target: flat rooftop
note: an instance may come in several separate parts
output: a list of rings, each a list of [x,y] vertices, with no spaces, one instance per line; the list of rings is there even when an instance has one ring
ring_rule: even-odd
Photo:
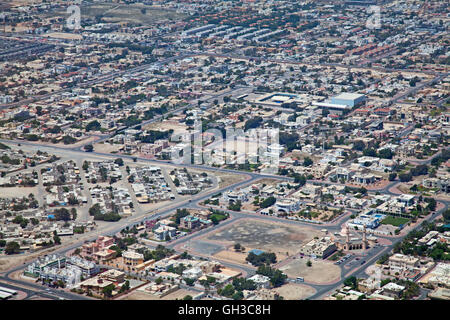
[[[343,99],[354,100],[364,96],[363,94],[354,93],[350,93],[344,92],[338,95],[333,97],[335,99]]]

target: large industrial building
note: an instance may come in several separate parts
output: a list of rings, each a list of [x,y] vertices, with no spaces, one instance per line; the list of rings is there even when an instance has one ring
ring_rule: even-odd
[[[355,106],[361,105],[365,103],[366,99],[365,95],[360,94],[348,93],[342,93],[338,95],[331,98],[331,99],[319,102],[313,102],[312,104],[322,109],[326,109],[330,112],[336,114],[342,114],[350,112]]]
[[[349,93],[342,93],[338,95],[333,97],[332,96],[330,103],[333,104],[345,106],[354,107],[360,105],[364,103],[366,99],[365,95],[361,94]]]

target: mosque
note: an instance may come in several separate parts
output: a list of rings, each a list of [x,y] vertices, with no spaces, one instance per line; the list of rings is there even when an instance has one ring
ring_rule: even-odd
[[[340,233],[336,237],[335,242],[338,250],[348,251],[361,250],[366,250],[370,247],[374,245],[377,241],[376,237],[371,236],[367,236],[367,232],[365,227],[363,228],[363,232],[362,236],[356,232],[352,233],[346,223],[342,228]]]

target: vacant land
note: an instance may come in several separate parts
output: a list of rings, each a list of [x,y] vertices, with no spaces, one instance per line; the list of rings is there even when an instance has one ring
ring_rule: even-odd
[[[174,10],[165,8],[159,8],[141,4],[134,4],[128,5],[124,4],[104,3],[97,3],[93,4],[81,4],[80,9],[82,19],[93,18],[101,19],[106,22],[128,22],[134,24],[147,25],[151,25],[158,21],[167,20],[179,20],[184,19],[185,15],[178,13]],[[65,10],[53,13],[53,15],[66,17],[68,15]]]
[[[306,264],[309,259],[307,257],[302,259],[295,259],[291,261],[285,265],[279,268],[282,271],[291,278],[303,277],[306,282],[321,284],[333,283],[340,279],[341,271],[339,267],[333,264],[333,262],[321,260],[309,260],[313,263],[310,268]]]
[[[52,32],[54,33],[50,33],[43,35],[46,37],[61,39],[78,40],[82,40],[82,36],[78,34],[65,33],[59,32]]]
[[[409,221],[409,219],[400,217],[396,217],[388,216],[383,221],[382,219],[381,224],[387,224],[395,226],[399,226],[405,224]]]
[[[22,265],[22,264],[30,262],[34,260],[39,256],[41,256],[44,254],[48,254],[56,250],[58,248],[54,247],[51,247],[51,248],[40,250],[36,252],[32,253],[28,253],[19,255],[12,255],[0,256],[0,272],[3,272],[12,268],[15,266]]]
[[[178,290],[173,292],[161,298],[159,296],[144,292],[140,290],[136,290],[120,298],[120,300],[170,300],[183,299],[186,295],[190,295],[193,296],[197,294],[195,292],[184,289],[180,289]]]
[[[175,132],[184,132],[187,130],[187,126],[183,123],[180,123],[175,121],[167,120],[163,120],[165,121],[160,121],[151,123],[144,126],[143,125],[143,129],[147,130],[160,131],[165,131],[172,130]]]
[[[248,253],[244,252],[235,252],[235,251],[231,249],[229,250],[223,250],[219,252],[214,255],[214,258],[225,260],[235,263],[243,264],[247,264],[246,259]]]
[[[302,284],[286,283],[288,284],[285,284],[280,287],[273,289],[275,291],[286,300],[302,300],[307,298],[315,294],[316,290],[313,288],[309,286]]]
[[[247,178],[247,176],[243,174],[236,174],[220,172],[215,172],[214,174],[218,180],[218,186],[221,188],[237,183],[243,181]]]
[[[22,197],[26,197],[31,193],[35,195],[39,194],[39,188],[38,186],[32,187],[22,187],[16,186],[18,187],[2,187],[1,190],[0,198]]]
[[[238,243],[248,249],[260,249],[269,252],[274,252],[280,261],[287,256],[298,252],[299,248],[305,243],[309,241],[314,237],[320,235],[320,231],[314,229],[309,227],[287,225],[280,222],[267,222],[256,219],[242,219],[230,225],[230,226],[218,231],[207,237],[207,240],[212,241],[220,242],[226,245],[231,245]]]
[[[105,153],[107,153],[118,152],[122,145],[118,144],[102,143],[97,143],[93,145],[96,152]]]

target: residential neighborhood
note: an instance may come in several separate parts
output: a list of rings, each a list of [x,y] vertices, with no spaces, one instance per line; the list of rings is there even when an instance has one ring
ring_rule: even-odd
[[[77,1],[6,0],[0,4],[0,300],[138,300],[155,301],[196,300],[234,306],[244,300],[254,306],[283,306],[283,300],[321,300],[325,305],[335,300],[424,301],[430,304],[450,300],[450,146],[450,98],[449,49],[450,8],[444,0],[300,1],[149,0]],[[188,303],[174,317],[205,314]]]

